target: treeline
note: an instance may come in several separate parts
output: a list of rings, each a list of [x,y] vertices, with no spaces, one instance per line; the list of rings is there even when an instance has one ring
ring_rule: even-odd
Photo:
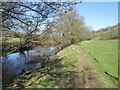
[[[66,47],[75,43],[76,43],[86,40],[90,40],[94,38],[95,36],[94,32],[90,31],[88,27],[86,25],[85,27],[84,19],[81,15],[80,17],[75,10],[71,10],[73,11],[69,11],[65,13],[64,13],[60,16],[52,23],[50,24],[52,25],[51,28],[39,39],[43,39],[44,37],[44,41],[40,43],[42,44],[50,46],[55,46],[60,48],[58,49],[62,49]]]
[[[119,39],[120,37],[118,33],[120,26],[120,25],[116,25],[114,26],[108,27],[101,29],[95,32],[98,34],[100,40],[104,40],[113,39]]]
[[[19,51],[23,52],[23,51],[31,49],[36,46],[39,45],[48,47],[53,46],[58,47],[61,49],[75,43],[80,42],[84,40],[89,40],[93,38],[94,38],[94,32],[90,31],[88,27],[86,25],[85,27],[84,18],[79,16],[75,10],[73,10],[72,6],[78,4],[74,2],[72,3],[66,2],[3,2],[0,7],[1,7],[2,11],[1,9],[0,11],[2,14],[2,19],[1,17],[2,23],[2,49],[3,55],[8,54],[8,52],[11,53]]]

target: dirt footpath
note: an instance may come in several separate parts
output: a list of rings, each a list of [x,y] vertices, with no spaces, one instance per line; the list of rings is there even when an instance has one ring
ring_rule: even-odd
[[[88,62],[89,58],[87,54],[83,54],[82,56],[77,56],[77,57],[79,60],[79,62],[77,63],[75,71],[73,75],[74,75],[73,82],[73,88],[101,88],[101,86],[98,80],[95,76],[88,64]]]

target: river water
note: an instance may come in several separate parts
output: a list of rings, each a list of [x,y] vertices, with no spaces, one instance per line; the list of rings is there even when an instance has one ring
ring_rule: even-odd
[[[14,53],[4,56],[1,57],[2,67],[2,83],[5,84],[10,82],[15,76],[20,74],[28,70],[40,68],[42,67],[40,62],[41,62],[40,56],[41,57],[46,56],[55,55],[53,51],[55,48],[51,47],[52,48],[45,49],[41,49],[35,50],[25,51],[22,53]],[[29,62],[34,61],[37,60],[37,62],[31,63]]]

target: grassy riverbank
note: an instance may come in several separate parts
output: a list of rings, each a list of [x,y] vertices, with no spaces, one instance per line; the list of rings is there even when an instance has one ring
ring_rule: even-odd
[[[43,65],[44,67],[40,69],[27,71],[27,72],[23,74],[16,77],[13,81],[14,82],[7,87],[14,88],[68,88],[72,87],[77,88],[75,87],[90,88],[95,88],[99,87],[108,88],[113,88],[117,87],[117,80],[114,78],[118,78],[117,71],[117,58],[116,54],[117,54],[116,42],[95,41],[90,41],[86,42],[86,41],[81,44],[75,44],[68,47],[61,51],[55,56],[50,57],[50,59],[46,60],[46,64]]]
[[[50,57],[52,59],[47,61],[47,65],[44,66],[46,67],[36,70],[27,71],[26,73],[25,73],[16,77],[13,82],[10,86],[12,88],[51,88],[49,87],[53,88],[57,88],[61,87],[63,88],[72,87],[72,83],[71,79],[73,72],[74,74],[75,64],[76,64],[78,59],[77,60],[77,56],[83,54],[81,53],[84,53],[79,50],[80,46],[76,45],[73,45],[69,47],[64,49],[65,50],[60,51],[56,56]]]

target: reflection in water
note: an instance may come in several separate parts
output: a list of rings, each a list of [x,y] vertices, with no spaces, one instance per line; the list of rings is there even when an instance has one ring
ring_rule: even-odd
[[[51,47],[53,48],[46,49],[36,50],[25,51],[24,53],[15,53],[0,57],[3,59],[1,59],[2,61],[2,75],[3,81],[2,79],[3,84],[9,83],[15,76],[20,74],[30,69],[34,69],[41,68],[41,66],[40,62],[34,63],[30,63],[30,62],[35,60],[36,58],[37,57],[45,56],[45,55],[49,56],[50,55],[54,55],[54,53],[52,51],[56,48]],[[41,60],[37,60],[39,61]],[[40,58],[37,58],[38,59]]]

